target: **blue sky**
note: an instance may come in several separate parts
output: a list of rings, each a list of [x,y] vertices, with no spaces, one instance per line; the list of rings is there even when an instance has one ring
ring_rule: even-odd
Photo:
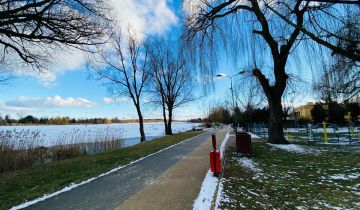
[[[137,118],[135,110],[131,101],[125,100],[114,103],[106,103],[106,98],[117,99],[110,94],[105,86],[103,86],[102,81],[94,80],[89,78],[90,72],[80,68],[79,70],[65,71],[57,77],[53,84],[45,86],[39,79],[31,76],[25,77],[17,77],[11,80],[8,85],[3,85],[0,94],[2,95],[1,106],[0,108],[2,116],[9,113],[12,117],[17,118],[29,114],[40,117],[45,116],[51,117],[60,116],[67,116],[79,118],[92,117],[101,117],[114,118],[114,117],[130,119]],[[184,119],[201,117],[205,114],[201,107],[209,101],[212,102],[222,100],[222,96],[227,93],[229,86],[228,80],[217,80],[214,92],[209,93],[202,99],[192,103],[175,111],[175,117],[178,119]],[[161,118],[159,110],[154,110],[152,106],[145,104],[143,106],[145,118]],[[67,98],[73,98],[75,102],[79,98],[89,100],[85,102],[67,106],[60,103],[56,104],[52,103],[46,103],[47,100],[53,102],[56,97],[60,97],[62,102],[71,101]],[[201,89],[198,94],[204,94]],[[145,101],[147,96],[143,96]],[[51,100],[46,99],[51,96]]]
[[[102,117],[112,118],[116,117],[120,118],[133,119],[137,118],[135,110],[131,101],[123,98],[117,99],[112,96],[102,84],[102,82],[89,78],[90,74],[80,53],[76,52],[61,52],[55,56],[57,59],[54,63],[52,70],[43,74],[34,73],[17,75],[15,79],[10,80],[8,85],[2,85],[0,92],[1,96],[0,105],[0,115],[10,114],[12,118],[17,118],[30,114],[39,117],[45,116],[49,117],[62,116],[67,116],[79,118]],[[119,10],[120,18],[123,25],[133,25],[140,37],[144,37],[155,34],[163,35],[167,33],[176,33],[180,21],[181,5],[180,1],[152,0],[147,0],[121,1],[111,0],[110,3]],[[215,80],[215,90],[205,97],[185,107],[175,110],[175,119],[185,119],[201,117],[205,114],[204,107],[208,103],[216,101],[222,101],[224,95],[227,95],[230,85],[227,79]],[[150,105],[143,104],[144,118],[161,118],[160,110],[154,110]],[[224,57],[219,64],[222,73],[233,74],[238,68],[227,62]],[[198,94],[203,94],[203,91],[197,88]],[[145,101],[147,96],[143,96]]]

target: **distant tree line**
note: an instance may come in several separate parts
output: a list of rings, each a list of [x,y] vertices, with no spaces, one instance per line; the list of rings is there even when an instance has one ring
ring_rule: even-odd
[[[337,101],[330,101],[332,102],[324,103],[318,102],[316,103],[311,111],[312,118],[314,123],[320,123],[324,121],[329,122],[327,123],[346,124],[345,115],[350,112],[350,121],[354,123],[358,123],[359,121],[360,111],[360,107],[359,103],[354,102],[341,104],[336,102]]]
[[[345,117],[349,112],[350,122],[355,123],[359,123],[360,111],[360,107],[359,103],[354,102],[344,103],[343,104],[333,101],[330,103],[325,103],[317,102],[311,111],[312,121],[311,120],[299,118],[297,120],[299,124],[314,123],[321,123],[324,121],[331,123],[342,125],[347,124]],[[220,123],[226,124],[230,124],[235,122],[235,117],[237,118],[236,122],[238,123],[239,127],[248,127],[252,123],[263,123],[267,124],[269,119],[269,108],[267,107],[247,108],[243,110],[236,108],[234,113],[231,113],[229,108],[222,106],[218,106],[211,109],[207,117],[202,120],[206,126],[216,125]],[[294,126],[294,119],[291,113],[284,109],[283,114],[284,123],[288,126]]]
[[[58,125],[77,124],[100,124],[121,123],[126,123],[139,122],[135,119],[129,119],[123,120],[116,118],[111,119],[107,118],[79,118],[79,119],[67,117],[52,117],[50,118],[46,117],[42,117],[38,118],[34,116],[30,115],[25,116],[18,119],[12,119],[9,115],[5,115],[5,117],[0,116],[0,125],[7,125],[28,124]],[[143,121],[148,122],[157,122],[162,120],[160,119],[146,119]]]
[[[235,121],[235,117],[237,118],[236,122],[238,123],[240,127],[247,127],[249,123],[267,123],[269,118],[269,111],[268,107],[256,108],[251,109],[247,109],[243,111],[238,108],[237,107],[235,113],[231,114],[230,109],[225,107],[219,106],[221,107],[216,107],[211,109],[207,117],[203,120],[207,125],[223,123],[224,124],[230,124],[234,122]]]
[[[216,107],[212,109],[208,115],[205,120],[204,120],[208,128],[211,124],[215,124],[216,125],[220,123],[227,124],[231,123],[231,116],[230,112],[227,108],[223,107]]]
[[[201,118],[196,118],[194,119],[189,119],[188,122],[193,123],[201,123],[205,121]]]

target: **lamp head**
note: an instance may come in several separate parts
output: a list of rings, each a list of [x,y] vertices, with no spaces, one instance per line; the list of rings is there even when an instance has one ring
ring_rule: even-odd
[[[219,73],[215,75],[217,76],[215,77],[225,77],[227,75],[223,73]]]

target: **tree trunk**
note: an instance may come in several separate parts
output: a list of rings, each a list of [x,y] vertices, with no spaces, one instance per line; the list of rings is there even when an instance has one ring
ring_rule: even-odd
[[[137,112],[139,120],[139,127],[141,138],[140,137],[141,142],[145,142],[146,140],[144,129],[144,124],[143,117],[141,112],[140,105],[136,105]]]
[[[268,128],[269,138],[268,142],[274,144],[286,144],[289,142],[285,139],[283,129],[283,118],[282,113],[281,96],[279,97],[274,97],[268,98],[269,108],[269,115],[270,113],[269,120],[269,124]]]
[[[164,123],[165,133],[166,135],[170,135],[168,131],[168,123],[167,122],[166,111],[164,103],[162,106],[163,112],[163,119]]]
[[[286,144],[289,142],[284,138],[283,125],[283,116],[282,111],[281,98],[285,89],[288,77],[285,72],[285,64],[281,65],[275,65],[275,74],[276,82],[274,86],[270,86],[269,81],[262,73],[259,69],[254,69],[253,72],[254,76],[258,79],[263,89],[268,100],[269,108],[269,120],[268,131],[269,137],[268,142],[274,144]]]
[[[168,116],[167,131],[167,135],[171,135],[173,134],[172,131],[172,109],[170,109],[168,110],[169,118]]]

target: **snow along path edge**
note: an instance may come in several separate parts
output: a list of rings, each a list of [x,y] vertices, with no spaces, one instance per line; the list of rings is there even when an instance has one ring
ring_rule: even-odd
[[[194,200],[193,209],[194,210],[208,210],[211,208],[211,204],[214,198],[217,186],[218,186],[219,182],[218,178],[213,176],[211,171],[209,170],[208,170],[203,181],[198,197]],[[220,147],[220,156],[222,160],[223,156],[225,150],[226,144],[229,138],[229,131],[228,131]]]
[[[60,190],[52,193],[50,194],[45,194],[42,196],[33,200],[25,202],[9,209],[11,210],[15,210],[22,209],[35,204],[37,203],[56,196],[64,192],[66,192],[85,184],[89,183],[94,180],[99,178],[110,174],[128,166],[129,166],[142,160],[152,156],[169,149],[183,143],[188,141],[199,136],[206,134],[209,131],[202,133],[185,140],[182,141],[160,150],[156,152],[143,157],[133,161],[125,165],[122,165],[112,169],[109,171],[101,174],[95,177],[90,178],[86,180],[76,184],[75,183],[71,183],[67,186]]]

